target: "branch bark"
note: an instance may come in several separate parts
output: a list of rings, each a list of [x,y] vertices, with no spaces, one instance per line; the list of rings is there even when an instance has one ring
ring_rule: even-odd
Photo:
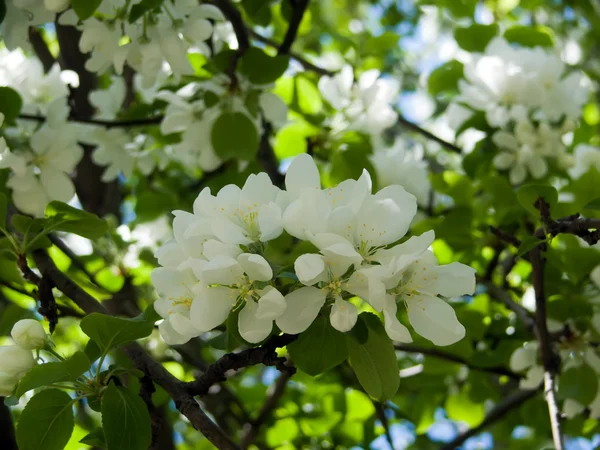
[[[7,450],[18,450],[13,423],[12,417],[11,413],[9,409],[4,403],[4,397],[0,397],[0,448]]]
[[[164,117],[162,116],[140,119],[118,120],[109,120],[95,119],[84,117],[80,117],[72,114],[68,119],[71,123],[72,122],[102,126],[108,128],[114,128],[137,127],[156,125],[160,124]],[[42,122],[46,121],[46,117],[38,115],[28,114],[20,114],[19,119],[36,121],[38,122]]]
[[[436,348],[431,348],[421,347],[410,344],[404,344],[397,343],[393,346],[397,350],[409,353],[418,353],[429,356],[464,365],[473,370],[490,373],[501,376],[507,376],[513,379],[518,380],[522,378],[522,376],[504,367],[500,366],[485,367],[473,365],[473,364],[461,357],[447,353]]]
[[[157,384],[164,388],[174,401],[179,411],[188,418],[191,424],[205,436],[216,448],[224,450],[238,450],[239,448],[204,412],[198,403],[188,391],[187,384],[182,382],[169,373],[161,364],[157,362],[136,342],[125,346],[124,350],[136,368],[143,371],[147,376]],[[50,278],[58,289],[70,298],[87,313],[99,312],[108,315],[107,309],[100,303],[71,280],[59,270],[45,251],[37,249],[34,253],[34,259],[43,276]]]
[[[278,50],[278,55],[284,55],[289,53],[297,35],[297,33],[309,3],[309,0],[296,0],[293,4],[293,10],[289,25],[283,41]]]
[[[459,435],[452,441],[441,447],[440,450],[454,450],[465,442],[469,438],[479,433],[492,424],[500,420],[514,409],[518,408],[528,400],[536,396],[539,392],[539,390],[517,390],[506,397],[500,402],[489,412],[481,423],[481,424],[464,432]]]
[[[39,59],[43,65],[44,73],[48,73],[56,61],[54,57],[51,53],[43,37],[38,29],[33,27],[29,27],[28,32],[28,38],[36,55]]]

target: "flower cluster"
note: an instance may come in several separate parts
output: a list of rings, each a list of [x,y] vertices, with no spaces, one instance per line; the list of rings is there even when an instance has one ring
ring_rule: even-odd
[[[168,103],[160,129],[163,135],[181,133],[181,141],[173,146],[172,151],[173,158],[179,161],[186,167],[194,167],[199,166],[202,170],[209,171],[215,170],[222,162],[213,146],[211,139],[211,131],[217,119],[226,111],[241,113],[258,129],[262,130],[261,116],[275,128],[278,128],[287,122],[288,108],[281,98],[269,91],[271,85],[253,85],[240,75],[236,75],[235,90],[231,88],[232,80],[226,74],[217,74],[208,81],[200,83],[191,83],[174,92],[165,90],[158,93],[157,98]],[[251,111],[248,105],[252,97],[258,104],[256,110]]]
[[[38,321],[31,319],[24,319],[16,323],[12,328],[11,335],[16,345],[4,346],[0,347],[0,396],[9,396],[12,392],[19,381],[27,372],[35,366],[35,360],[33,357],[32,350],[38,350],[44,348],[48,342],[48,338],[45,331]]]
[[[530,175],[535,179],[543,178],[548,171],[548,162],[553,161],[559,166],[567,166],[569,162],[560,138],[567,132],[572,130],[574,121],[578,119],[588,95],[587,82],[579,72],[568,73],[558,54],[540,47],[530,48],[512,46],[502,38],[494,38],[488,45],[484,53],[475,55],[464,67],[464,80],[459,81],[460,94],[449,113],[461,118],[454,123],[458,127],[475,112],[483,113],[488,125],[495,129],[492,139],[500,150],[493,163],[500,170],[509,170],[511,183],[520,184]]]
[[[320,78],[318,86],[323,97],[329,102],[336,112],[330,123],[333,133],[351,130],[357,130],[368,134],[377,135],[394,124],[398,117],[391,105],[399,95],[400,85],[399,80],[379,78],[381,73],[377,69],[368,70],[361,75],[357,83],[354,82],[354,71],[350,65],[345,65],[338,73],[332,76],[324,76]]]
[[[274,324],[285,333],[297,334],[306,330],[319,314],[328,314],[333,327],[342,332],[350,331],[356,323],[361,300],[383,315],[386,331],[392,339],[407,342],[412,341],[409,330],[397,319],[398,304],[404,304],[408,312],[408,319],[416,332],[438,345],[449,345],[461,339],[465,332],[452,307],[439,296],[454,297],[473,293],[475,286],[475,270],[460,263],[438,266],[435,256],[428,249],[434,239],[433,231],[398,243],[406,234],[417,209],[416,198],[397,185],[388,186],[376,193],[371,193],[371,178],[366,170],[358,180],[346,180],[335,187],[323,190],[318,169],[310,156],[303,154],[294,159],[286,175],[286,191],[273,186],[266,174],[250,175],[243,187],[227,185],[214,196],[206,187],[195,200],[193,213],[174,211],[174,238],[155,253],[161,267],[153,271],[152,280],[161,298],[155,302],[155,310],[165,319],[160,326],[162,337],[170,344],[182,343],[223,323],[232,311],[237,312],[240,335],[248,342],[258,343],[270,335]],[[284,234],[312,243],[315,252],[302,254],[292,263],[297,284],[282,283],[281,272],[288,278],[290,270],[279,269],[267,259],[265,250],[269,242]]]
[[[10,168],[12,173],[7,185],[12,191],[12,198],[15,205],[23,212],[36,216],[43,216],[47,204],[54,200],[69,202],[75,194],[75,188],[70,175],[83,156],[83,150],[78,143],[78,131],[77,126],[67,122],[69,110],[65,99],[58,98],[48,105],[48,120],[38,129],[31,136],[25,147],[17,152],[11,152],[4,139],[0,140],[0,168]]]

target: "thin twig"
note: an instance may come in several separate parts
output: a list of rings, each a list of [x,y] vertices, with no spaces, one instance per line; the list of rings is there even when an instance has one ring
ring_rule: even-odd
[[[532,333],[535,329],[535,320],[529,311],[519,304],[514,301],[508,292],[489,281],[483,280],[478,280],[479,283],[485,286],[491,298],[503,304],[504,306],[513,311],[526,328]]]
[[[373,405],[375,409],[376,414],[384,429],[384,433],[387,440],[392,450],[395,448],[393,440],[390,431],[389,422],[387,417],[385,413],[385,408],[383,404],[379,402],[373,401]]]
[[[461,357],[442,351],[436,348],[430,348],[417,346],[410,344],[405,344],[397,343],[393,346],[397,350],[409,353],[418,353],[429,356],[464,365],[473,370],[490,373],[501,376],[507,376],[517,380],[522,378],[522,376],[502,366],[497,366],[487,367],[474,365],[465,359]]]
[[[528,400],[536,396],[539,392],[539,390],[517,390],[507,396],[492,409],[478,426],[470,429],[465,432],[460,434],[452,441],[441,447],[440,450],[454,450],[465,442],[469,438],[481,432],[490,425],[501,419],[513,410],[518,408]]]
[[[456,145],[446,141],[425,129],[414,123],[410,121],[401,115],[398,115],[398,123],[402,126],[411,130],[439,144],[447,150],[452,151],[450,152],[461,154],[462,150]]]
[[[297,0],[293,5],[293,9],[292,14],[286,34],[283,41],[278,50],[278,54],[281,55],[289,54],[292,46],[296,38],[298,30],[304,16],[305,11],[308,6],[309,0]]]
[[[67,119],[71,122],[81,123],[102,126],[107,128],[128,127],[147,126],[159,124],[163,119],[163,116],[140,119],[109,120],[96,119],[73,116],[73,115]],[[20,114],[17,118],[25,120],[31,120],[39,122],[46,122],[46,117],[40,115],[26,114]]]
[[[266,421],[276,407],[284,393],[291,375],[287,372],[282,372],[270,390],[265,401],[262,406],[257,417],[245,425],[245,433],[241,440],[240,446],[244,449],[247,449],[256,439],[259,433],[261,427]]]

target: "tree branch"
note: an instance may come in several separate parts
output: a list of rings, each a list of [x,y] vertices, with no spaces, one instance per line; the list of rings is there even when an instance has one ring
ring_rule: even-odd
[[[231,23],[238,42],[238,52],[241,56],[250,46],[250,43],[248,31],[238,10],[230,0],[211,0],[212,4],[221,10],[226,19]]]
[[[410,344],[395,343],[393,347],[397,350],[409,353],[419,353],[452,362],[464,365],[473,370],[490,373],[501,376],[507,376],[513,379],[518,380],[522,378],[522,376],[504,367],[500,366],[485,367],[474,365],[465,359],[461,357],[442,351],[436,348],[429,348],[417,346]]]
[[[16,442],[15,434],[12,417],[10,410],[4,403],[4,397],[0,396],[0,447],[4,450],[19,450]]]
[[[217,361],[209,366],[203,374],[195,380],[187,384],[187,390],[189,394],[202,396],[207,394],[211,386],[221,381],[226,380],[226,372],[260,364],[268,366],[274,366],[283,373],[288,373],[291,375],[295,372],[296,368],[285,365],[286,359],[277,356],[276,349],[287,345],[296,340],[298,336],[284,334],[279,336],[272,336],[260,347],[246,349],[238,353],[230,353],[223,356]]]
[[[258,159],[266,173],[268,174],[272,182],[277,186],[283,188],[284,184],[285,178],[279,171],[279,165],[270,142],[270,137],[272,130],[272,125],[263,119],[262,121],[263,131],[260,140],[258,154]]]
[[[564,441],[561,430],[560,415],[556,400],[555,381],[555,377],[559,369],[560,363],[560,359],[553,348],[547,326],[546,299],[544,281],[544,259],[542,255],[542,246],[536,246],[529,253],[532,269],[532,282],[535,290],[536,310],[535,319],[539,343],[542,362],[544,369],[544,384],[545,396],[548,406],[553,440],[556,450],[563,450],[564,446]],[[543,222],[547,225],[552,221],[550,217],[549,205],[540,196],[535,205],[540,211]]]
[[[116,120],[107,120],[88,118],[71,115],[68,120],[72,122],[88,124],[106,127],[107,128],[132,127],[158,125],[165,118],[162,116],[140,119]],[[46,122],[46,117],[38,115],[26,114],[20,114],[17,118],[25,120],[31,120],[41,122]]]
[[[179,411],[188,418],[192,425],[204,435],[216,448],[224,450],[239,450],[238,446],[203,412],[198,403],[188,391],[187,384],[182,382],[169,373],[161,364],[157,362],[137,343],[132,343],[124,347],[125,352],[133,363],[135,367],[142,371],[157,384],[161,386],[170,395]],[[39,269],[44,277],[49,277],[58,289],[70,298],[88,314],[95,312],[108,314],[107,309],[89,294],[84,291],[59,270],[45,251],[37,249],[34,253],[34,258]]]
[[[392,436],[391,436],[388,418],[385,414],[385,409],[384,404],[376,401],[372,401],[378,419],[381,423],[384,429],[384,433],[387,440],[392,450],[395,448]]]
[[[485,428],[501,419],[514,409],[518,408],[528,400],[532,398],[538,394],[539,390],[517,390],[507,396],[501,401],[489,412],[481,423],[481,424],[464,432],[459,435],[452,441],[441,447],[440,450],[454,450],[461,445],[468,439],[484,430]]]
[[[298,30],[304,16],[305,11],[309,5],[309,0],[296,0],[293,4],[293,9],[291,19],[290,19],[288,28],[283,41],[278,50],[278,54],[281,55],[289,54],[290,50],[297,35]]]
[[[410,121],[401,115],[398,115],[398,123],[402,126],[423,136],[439,144],[444,148],[454,153],[462,154],[462,150],[456,145],[446,141],[437,136],[414,123]]]
[[[259,434],[260,428],[266,421],[276,407],[284,393],[288,382],[291,376],[289,372],[282,372],[271,389],[257,417],[245,425],[245,433],[242,438],[240,446],[244,449],[246,449],[252,444],[253,444]]]
[[[290,51],[286,53],[288,54],[307,70],[314,72],[320,75],[333,76],[335,72],[327,70],[312,63],[297,53],[296,53]],[[248,32],[251,37],[256,40],[262,43],[271,47],[279,49],[280,44],[271,39],[261,35],[255,31],[249,28]]]
[[[29,27],[28,32],[28,37],[34,51],[36,55],[41,62],[44,70],[44,73],[48,73],[56,61],[54,57],[51,53],[46,42],[38,29],[33,27]]]

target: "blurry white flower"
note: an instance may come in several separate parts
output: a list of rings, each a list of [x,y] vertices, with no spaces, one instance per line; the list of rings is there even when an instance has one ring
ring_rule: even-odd
[[[28,350],[35,350],[44,348],[48,340],[48,337],[43,327],[37,320],[29,319],[24,319],[15,323],[11,331],[11,336],[17,345]]]

